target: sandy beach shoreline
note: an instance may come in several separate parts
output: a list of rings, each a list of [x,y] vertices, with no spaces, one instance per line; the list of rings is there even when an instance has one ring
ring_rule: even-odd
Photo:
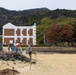
[[[0,70],[8,68],[12,69],[12,67],[13,67],[21,73],[17,75],[76,75],[76,54],[58,54],[60,53],[56,54],[57,53],[46,54],[38,53],[37,55],[37,59],[36,64],[32,64],[31,66],[31,70],[30,67],[30,63],[18,61],[13,62],[11,61],[4,61],[0,60]],[[33,59],[35,59],[35,55],[33,55]],[[28,55],[27,56],[28,58]]]

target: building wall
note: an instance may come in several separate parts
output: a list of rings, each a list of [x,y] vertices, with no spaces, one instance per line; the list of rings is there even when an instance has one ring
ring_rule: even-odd
[[[22,32],[23,36],[27,36],[27,29],[23,29]]]
[[[28,32],[29,36],[33,36],[33,29],[29,29]]]
[[[20,29],[17,29],[16,32],[17,36],[20,36]]]
[[[4,32],[4,36],[14,36],[14,29],[5,29]]]
[[[25,45],[26,44],[26,45],[28,44],[31,43],[32,45],[36,45],[36,25],[35,24],[33,26],[14,26],[13,24],[12,27],[10,26],[10,27],[8,27],[8,24],[4,26],[3,26],[3,45],[5,43],[8,44],[10,40],[13,40],[14,43],[21,43]],[[10,24],[9,24],[10,25]],[[9,32],[10,31],[10,32]],[[11,39],[10,38],[11,38]],[[13,39],[12,39],[13,38]]]
[[[20,43],[20,38],[17,38],[16,43]]]
[[[4,38],[4,42],[7,44],[11,43],[10,42],[9,40],[12,40],[14,43],[14,38]]]
[[[27,38],[23,38],[22,42],[25,46],[27,43]]]

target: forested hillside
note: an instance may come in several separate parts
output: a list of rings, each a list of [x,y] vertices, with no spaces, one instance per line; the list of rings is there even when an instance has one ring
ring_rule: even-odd
[[[12,11],[2,8],[0,8],[0,27],[9,22],[11,22],[16,25],[32,25],[35,21],[37,24],[38,25],[45,24],[45,21],[44,20],[46,19],[50,21],[49,23],[52,22],[56,23],[59,22],[57,23],[62,24],[62,21],[65,25],[67,19],[67,23],[69,19],[70,21],[70,22],[76,18],[76,11],[72,10],[58,9],[54,10],[50,10],[46,8],[41,8],[26,10],[20,11],[16,11],[12,10]]]
[[[50,10],[46,8],[42,8],[32,9],[20,11],[8,10],[4,8],[0,8],[0,27],[2,31],[2,26],[7,23],[10,22],[16,25],[27,26],[28,25],[32,25],[34,23],[38,24],[37,25],[37,43],[43,43],[43,38],[44,34],[47,30],[47,29],[53,25],[57,25],[56,24],[60,25],[64,25],[69,24],[73,26],[74,28],[74,34],[76,32],[75,27],[76,29],[76,10],[70,10],[62,9]],[[76,36],[76,34],[73,35]],[[1,35],[1,31],[0,33]]]

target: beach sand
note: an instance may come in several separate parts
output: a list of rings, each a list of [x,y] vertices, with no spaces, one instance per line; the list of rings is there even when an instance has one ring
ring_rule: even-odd
[[[36,63],[32,64],[26,62],[16,61],[15,62],[9,61],[4,61],[0,60],[0,70],[5,69],[7,68],[12,69],[12,67],[13,67],[21,73],[17,75],[76,75],[76,54],[56,54],[52,53],[46,54],[42,54],[38,53],[37,55],[37,59]],[[35,55],[33,55],[33,59],[35,59]],[[28,58],[28,55],[27,56]]]

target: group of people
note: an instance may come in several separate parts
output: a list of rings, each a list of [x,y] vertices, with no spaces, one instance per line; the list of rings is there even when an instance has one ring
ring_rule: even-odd
[[[22,50],[21,46],[20,48],[20,43],[16,43],[18,44],[14,44],[13,49],[16,54],[18,54],[18,50],[20,49],[22,53],[22,55],[26,56],[24,55],[26,55],[26,51],[28,51],[30,59],[32,59],[32,48],[30,44],[28,44],[28,47],[24,50]],[[8,51],[11,52],[12,51],[11,47],[12,48],[10,44],[8,46]]]

